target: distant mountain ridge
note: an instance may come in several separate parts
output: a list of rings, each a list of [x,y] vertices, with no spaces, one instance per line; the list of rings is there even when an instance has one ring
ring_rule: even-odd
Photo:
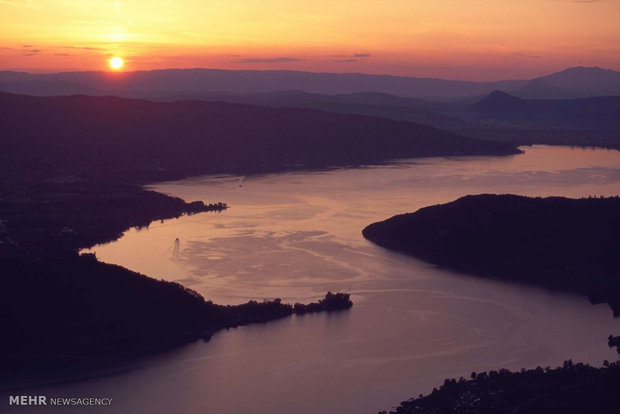
[[[365,92],[331,95],[310,93],[302,91],[277,91],[271,92],[248,94],[216,94],[208,93],[202,94],[153,96],[146,99],[157,101],[170,102],[185,100],[198,100],[212,102],[225,102],[279,108],[303,108],[321,110],[336,113],[345,113],[381,117],[394,120],[412,122],[436,127],[441,129],[445,129],[455,125],[460,126],[463,122],[443,113],[455,107],[460,108],[464,105],[445,102],[436,102],[375,92]]]
[[[94,90],[93,94],[102,95],[118,95],[128,97],[144,97],[148,94],[161,93],[256,93],[289,90],[299,90],[311,93],[328,94],[342,94],[364,92],[377,92],[409,97],[443,99],[484,95],[496,89],[512,91],[525,85],[527,80],[512,80],[492,82],[480,82],[352,73],[325,73],[273,70],[261,71],[251,70],[187,69],[167,69],[159,70],[114,73],[108,72],[67,72],[44,74],[30,74],[21,72],[0,72],[0,90],[7,92],[46,95],[44,91],[38,93],[32,88],[26,89],[29,82],[45,82],[49,88],[52,83],[69,83]]]
[[[546,99],[561,99],[582,98],[600,96],[613,96],[620,95],[620,72],[596,67],[574,67],[558,72],[534,79],[513,93],[521,98]]]
[[[435,100],[454,100],[484,96],[495,90],[501,90],[523,98],[560,99],[615,95],[620,95],[620,72],[596,67],[574,67],[530,80],[507,80],[491,82],[482,82],[354,73],[332,73],[274,70],[232,70],[196,68],[192,69],[169,69],[145,71],[109,72],[101,71],[36,74],[12,71],[0,71],[0,91],[41,96],[77,94],[100,95],[112,95],[135,98],[149,98],[155,96],[222,94],[258,94],[285,91],[299,91],[308,93],[333,95],[340,94],[376,93]]]
[[[620,96],[604,96],[588,98],[559,100],[547,99],[524,99],[499,91],[495,91],[478,102],[474,107],[475,113],[481,117],[519,125],[563,128],[620,129]]]

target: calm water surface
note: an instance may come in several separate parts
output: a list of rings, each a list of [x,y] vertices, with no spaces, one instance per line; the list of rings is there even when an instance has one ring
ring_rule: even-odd
[[[129,231],[118,241],[93,248],[100,260],[118,264],[157,278],[177,281],[219,303],[237,304],[252,299],[281,298],[287,302],[318,300],[327,290],[351,292],[355,305],[351,311],[337,314],[309,315],[217,333],[209,343],[197,342],[154,357],[134,361],[115,373],[76,382],[30,388],[27,392],[55,396],[90,396],[113,397],[113,405],[101,412],[198,413],[375,413],[441,384],[446,377],[470,376],[471,371],[559,365],[567,358],[599,365],[605,359],[617,359],[617,354],[606,346],[607,334],[619,331],[620,325],[606,305],[592,305],[582,297],[458,274],[376,246],[361,237],[361,230],[369,223],[469,194],[486,193],[510,193],[541,196],[562,195],[571,197],[620,194],[620,151],[536,146],[523,148],[526,154],[507,157],[434,158],[402,161],[393,165],[321,172],[279,174],[254,177],[205,177],[154,185],[153,189],[188,200],[225,201],[232,207],[221,213],[206,213],[153,224],[147,229]]]

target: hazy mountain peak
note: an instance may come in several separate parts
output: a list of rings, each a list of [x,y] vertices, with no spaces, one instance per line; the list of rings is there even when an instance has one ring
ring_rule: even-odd
[[[571,73],[600,73],[605,72],[609,73],[614,71],[610,69],[604,69],[600,67],[596,66],[577,66],[571,67],[558,72],[553,73],[542,77],[547,77],[558,76],[562,74]]]
[[[519,98],[500,90],[493,90],[487,97],[483,98],[483,100],[488,99],[509,99],[518,100]]]
[[[501,91],[494,91],[475,105],[474,110],[477,116],[516,125],[537,126],[551,128],[567,128],[613,129],[617,130],[620,126],[620,96],[603,96],[587,98],[567,99],[523,99],[505,93]]]
[[[620,95],[620,72],[608,69],[604,69],[599,67],[572,67],[559,72],[537,78],[532,80],[516,93],[519,97],[534,98],[562,99],[575,98],[583,98],[587,97]]]
[[[522,100],[518,97],[511,95],[500,90],[495,90],[475,104],[475,109],[485,111],[493,111],[499,107],[501,108],[508,107],[512,106]]]

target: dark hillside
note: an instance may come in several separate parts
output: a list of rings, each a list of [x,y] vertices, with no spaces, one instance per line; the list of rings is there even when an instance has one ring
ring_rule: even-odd
[[[310,168],[384,161],[391,158],[448,155],[512,154],[518,151],[511,145],[470,139],[426,126],[366,116],[338,114],[302,109],[279,109],[213,102],[190,101],[166,103],[108,97],[71,96],[42,98],[0,93],[0,142],[5,154],[21,162],[29,162],[47,171],[59,169],[97,174],[156,178],[155,170],[183,176],[200,172],[250,172],[280,169],[300,164]]]
[[[404,252],[433,263],[478,275],[570,290],[585,294],[598,302],[604,301],[611,305],[616,314],[620,313],[620,197],[604,198],[572,199],[558,197],[534,198],[511,195],[477,195],[464,197],[450,203],[423,208],[413,213],[399,215],[382,222],[371,224],[362,231],[366,238],[384,247]]]
[[[475,114],[479,117],[486,118],[517,125],[553,128],[610,130],[620,130],[620,96],[608,96],[578,99],[555,100],[549,99],[522,99],[499,91],[495,91],[477,103],[474,107]]]
[[[247,324],[264,322],[304,312],[279,300],[261,302],[251,301],[245,304],[233,306],[217,305],[205,300],[201,295],[176,283],[156,280],[114,265],[99,263],[92,255],[37,260],[0,260],[0,322],[4,328],[0,349],[0,369],[24,367],[34,368],[40,363],[51,364],[74,363],[81,358],[139,352],[166,347],[201,338],[208,339],[218,330]],[[352,305],[347,294],[329,292],[322,301],[304,306],[320,311],[335,311],[349,309]],[[343,299],[330,306],[325,306],[326,301],[335,298]]]

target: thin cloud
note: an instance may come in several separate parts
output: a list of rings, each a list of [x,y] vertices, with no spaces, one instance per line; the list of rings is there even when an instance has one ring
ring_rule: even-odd
[[[360,58],[367,58],[371,57],[371,54],[367,53],[355,53],[351,54],[341,54],[329,55],[326,57],[335,58],[346,58],[350,59],[355,58],[355,59]]]
[[[371,57],[371,54],[367,53],[354,53],[350,55],[332,55],[328,57],[336,58],[340,58],[335,60],[334,61],[334,62],[341,63],[349,63],[358,61],[360,59],[366,59]]]
[[[250,58],[240,59],[235,62],[240,63],[276,63],[297,62],[305,60],[303,59],[291,57],[277,57],[275,58]]]
[[[55,46],[56,49],[76,49],[94,51],[101,51],[106,49],[102,47],[82,46],[68,46],[64,45],[62,46]]]
[[[40,49],[22,49],[23,55],[26,56],[33,56],[38,54],[42,52],[41,51]]]
[[[541,55],[537,55],[525,53],[515,53],[511,56],[515,56],[529,58],[542,58],[542,56]]]

